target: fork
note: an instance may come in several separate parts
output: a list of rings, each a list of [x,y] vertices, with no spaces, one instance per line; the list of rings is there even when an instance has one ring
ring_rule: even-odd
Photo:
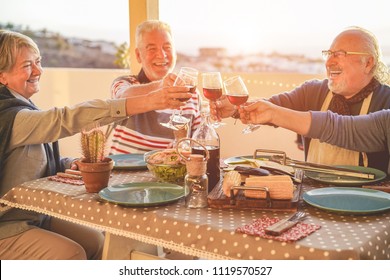
[[[306,213],[302,211],[295,212],[292,216],[287,219],[283,219],[276,223],[270,226],[265,229],[265,233],[271,235],[279,235],[296,225],[299,221],[301,221],[306,218]]]

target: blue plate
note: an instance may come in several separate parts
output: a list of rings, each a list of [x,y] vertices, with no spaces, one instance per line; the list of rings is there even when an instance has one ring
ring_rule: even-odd
[[[174,184],[154,182],[137,182],[131,183],[110,186],[105,188],[99,192],[99,195],[102,199],[110,202],[127,206],[133,206],[137,207],[142,206],[153,206],[166,204],[174,202],[178,200],[184,196],[184,187]]]
[[[326,188],[321,188],[312,190],[304,193],[303,198],[304,201],[313,206],[321,209],[330,211],[354,214],[370,214],[385,211],[390,209],[390,194],[380,191],[370,189],[351,187],[328,187]]]
[[[113,155],[107,156],[112,159],[113,159],[114,163],[114,169],[138,170],[142,170],[147,169],[147,166],[145,161],[144,160],[144,154],[119,154],[117,155]]]
[[[311,171],[305,171],[305,175],[310,178],[319,182],[333,185],[344,186],[359,186],[376,182],[380,181],[386,178],[387,174],[380,170],[372,168],[359,166],[339,165],[335,167],[340,167],[349,169],[349,170],[361,172],[374,174],[376,178],[372,179],[368,179],[349,177],[322,173]]]

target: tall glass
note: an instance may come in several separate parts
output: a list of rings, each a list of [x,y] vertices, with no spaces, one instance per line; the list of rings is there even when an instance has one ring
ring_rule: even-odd
[[[198,70],[188,67],[182,67],[179,72],[174,83],[174,86],[185,86],[189,88],[189,92],[194,93],[196,89],[198,82]],[[184,127],[190,120],[182,115],[182,106],[178,114],[175,109],[167,123],[160,123],[161,125],[174,130],[178,130]],[[179,100],[185,102],[190,100],[190,98],[181,99]]]
[[[202,74],[202,78],[203,94],[205,98],[215,103],[222,95],[222,78],[220,72],[207,72]],[[217,128],[224,124],[217,121],[213,122],[213,126]]]
[[[224,81],[225,92],[230,103],[234,105],[238,109],[240,105],[244,104],[248,100],[249,96],[249,93],[246,86],[244,82],[240,76],[234,76]],[[245,134],[250,133],[259,128],[260,128],[260,125],[249,124],[246,128],[243,129],[242,133]]]

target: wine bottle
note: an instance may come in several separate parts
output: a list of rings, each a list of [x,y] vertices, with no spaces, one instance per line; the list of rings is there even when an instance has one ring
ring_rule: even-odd
[[[209,153],[209,158],[207,164],[208,188],[209,194],[213,188],[219,183],[220,179],[220,139],[218,134],[214,128],[210,120],[210,113],[208,105],[202,104],[201,117],[202,115],[202,121],[200,125],[194,133],[192,138],[201,144],[206,147]],[[193,143],[191,147],[191,154],[201,154],[206,155],[203,147],[195,143]]]

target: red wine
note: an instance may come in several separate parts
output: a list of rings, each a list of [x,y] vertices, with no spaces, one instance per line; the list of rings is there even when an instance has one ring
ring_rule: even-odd
[[[222,95],[222,88],[217,88],[211,89],[207,88],[203,88],[203,93],[205,97],[206,98],[210,100],[215,101],[219,99]]]
[[[185,86],[189,89],[189,93],[195,93],[196,91],[196,86]],[[190,97],[188,98],[178,98],[178,100],[182,102],[186,102],[190,100],[192,98]]]
[[[231,104],[238,106],[245,103],[248,99],[249,96],[247,95],[240,95],[228,94],[227,97]]]
[[[210,193],[213,188],[217,185],[220,180],[220,148],[216,146],[206,146],[207,149],[210,157],[207,163],[208,186],[208,192]],[[205,155],[205,150],[201,147],[192,147],[192,154],[200,154]]]

